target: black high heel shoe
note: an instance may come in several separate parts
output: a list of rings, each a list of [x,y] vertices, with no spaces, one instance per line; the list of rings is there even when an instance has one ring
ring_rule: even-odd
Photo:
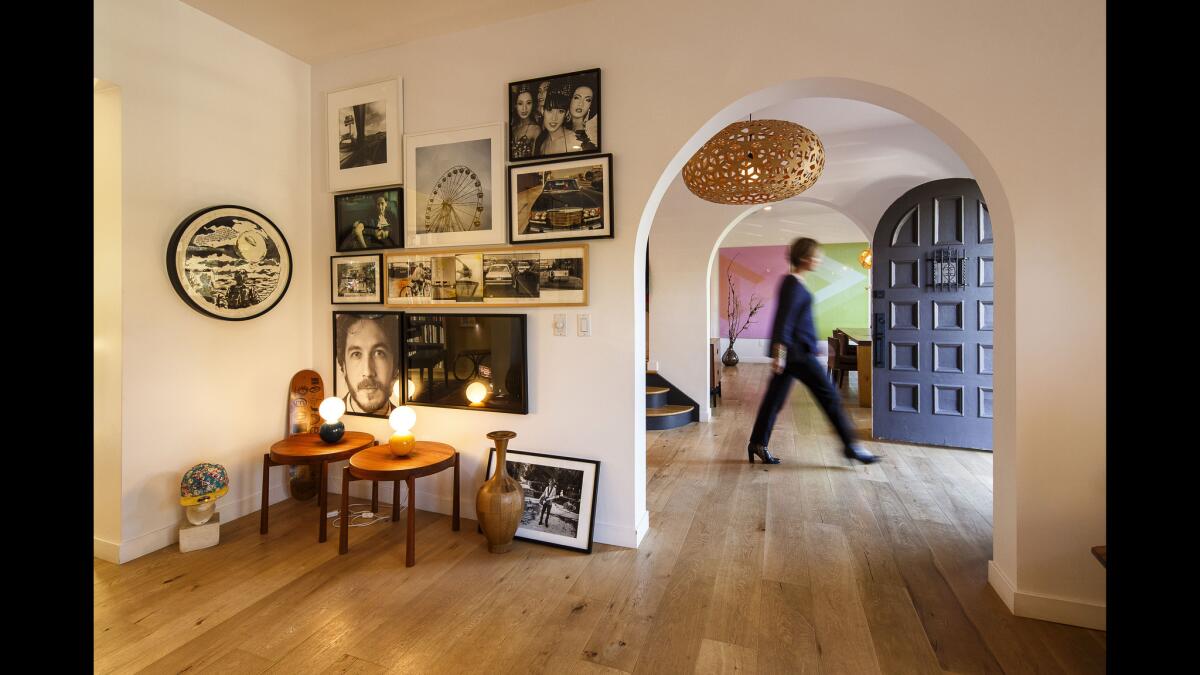
[[[752,443],[747,447],[749,463],[753,464],[755,455],[759,457],[763,464],[779,464],[781,460],[773,456],[765,446]]]
[[[866,464],[871,464],[879,461],[883,457],[872,454],[858,443],[844,449],[844,455],[849,459],[854,459]]]

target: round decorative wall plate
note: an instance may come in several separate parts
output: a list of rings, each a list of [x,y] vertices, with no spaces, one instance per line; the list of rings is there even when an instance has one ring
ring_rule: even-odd
[[[172,235],[166,254],[167,271],[174,289],[187,304],[202,314],[224,320],[248,320],[266,313],[282,299],[290,283],[292,265],[290,249],[280,230],[263,214],[241,206],[223,205],[202,209],[185,218]]]

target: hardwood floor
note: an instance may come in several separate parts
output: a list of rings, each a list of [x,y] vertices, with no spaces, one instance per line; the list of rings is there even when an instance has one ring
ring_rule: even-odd
[[[272,507],[270,535],[258,535],[258,513],[222,525],[220,546],[183,555],[173,546],[120,566],[94,561],[94,655],[96,672],[407,673],[721,673],[1104,673],[1106,633],[1013,617],[986,583],[986,565],[991,553],[991,454],[898,444],[867,443],[887,458],[873,466],[847,465],[829,426],[804,387],[796,387],[773,432],[771,448],[784,462],[772,467],[746,464],[745,444],[768,373],[765,365],[745,364],[724,371],[724,396],[710,423],[648,433],[648,502],[652,527],[639,550],[597,544],[591,556],[518,541],[509,554],[491,555],[472,521],[451,533],[448,516],[418,511],[417,566],[404,568],[404,519],[352,530],[350,554],[337,556],[336,528],[326,544],[316,544],[311,503],[284,502]],[[858,426],[869,426],[870,411],[851,405],[847,409]],[[852,388],[842,390],[844,401],[857,400]]]

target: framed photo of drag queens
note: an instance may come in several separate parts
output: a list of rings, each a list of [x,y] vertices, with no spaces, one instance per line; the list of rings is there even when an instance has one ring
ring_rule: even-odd
[[[600,119],[600,68],[509,83],[508,88],[509,119],[508,124],[508,156],[510,162],[598,153],[602,151]]]

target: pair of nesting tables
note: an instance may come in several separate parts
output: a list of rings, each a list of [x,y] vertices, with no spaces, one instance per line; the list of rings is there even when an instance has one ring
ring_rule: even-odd
[[[393,481],[392,521],[399,521],[399,511],[395,502],[401,480],[407,484],[407,535],[406,568],[415,565],[415,479],[437,473],[449,468],[453,468],[453,500],[451,526],[452,531],[460,531],[459,495],[460,489],[459,454],[455,448],[443,443],[417,440],[414,450],[405,457],[393,457],[389,445],[379,445],[372,434],[347,430],[339,442],[327,443],[316,433],[296,434],[273,444],[263,460],[262,506],[260,520],[260,534],[268,533],[269,470],[272,466],[305,464],[319,466],[318,505],[320,510],[318,542],[325,542],[327,538],[328,489],[327,482],[329,463],[349,459],[349,464],[343,471],[340,511],[341,520],[339,554],[348,552],[349,484],[357,480],[372,480],[371,510],[377,513],[379,505],[379,481]]]

